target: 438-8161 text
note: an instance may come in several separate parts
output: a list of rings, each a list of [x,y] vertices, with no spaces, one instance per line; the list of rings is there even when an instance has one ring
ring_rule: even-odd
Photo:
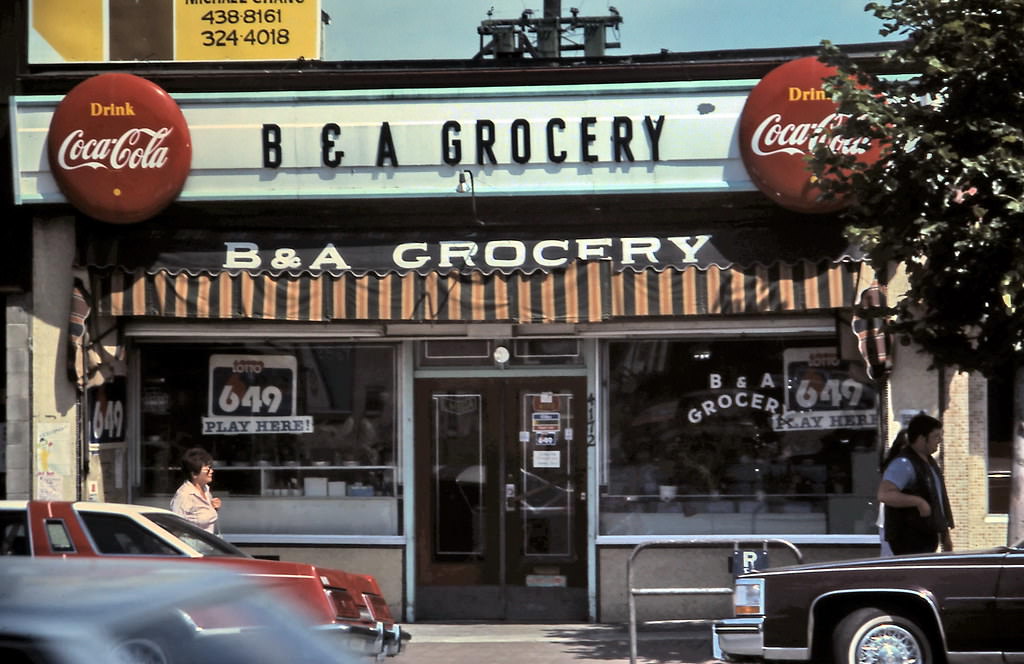
[[[202,15],[200,20],[212,25],[239,24],[268,24],[281,23],[283,19],[281,9],[249,9],[245,10],[211,10]]]

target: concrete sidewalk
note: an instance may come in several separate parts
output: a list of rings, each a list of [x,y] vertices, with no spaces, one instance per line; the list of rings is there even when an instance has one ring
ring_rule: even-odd
[[[413,635],[406,651],[392,662],[407,661],[411,664],[564,664],[630,662],[628,625],[588,624],[448,623],[409,623],[405,627]],[[638,629],[637,664],[677,663],[682,664],[711,664],[718,661],[711,657],[711,624],[703,621],[646,624]]]

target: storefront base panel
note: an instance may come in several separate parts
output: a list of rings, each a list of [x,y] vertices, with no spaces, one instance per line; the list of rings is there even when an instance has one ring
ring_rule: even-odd
[[[220,515],[221,528],[226,532],[278,534],[306,534],[313,533],[339,535],[387,536],[398,532],[398,502],[396,498],[378,497],[311,498],[303,497],[273,499],[231,497],[225,502]],[[273,525],[273,529],[268,529],[268,523]]]
[[[639,588],[682,588],[733,587],[733,577],[728,568],[733,549],[731,542],[724,542],[718,545],[670,548],[648,548],[640,552],[634,560],[634,587]],[[634,547],[611,546],[598,548],[598,621],[602,623],[626,623],[629,619],[627,564]],[[665,620],[702,620],[732,617],[732,596],[723,594],[703,596],[640,596],[636,597],[637,621],[642,622]],[[804,562],[818,562],[878,555],[878,545],[798,545]],[[770,562],[774,567],[797,563],[795,555],[789,549],[769,547]]]
[[[242,544],[238,547],[252,556],[277,556],[278,559],[339,569],[354,573],[371,575],[376,579],[387,602],[390,610],[397,620],[404,620],[403,610],[405,581],[403,563],[403,549],[399,547],[385,547],[265,546]]]

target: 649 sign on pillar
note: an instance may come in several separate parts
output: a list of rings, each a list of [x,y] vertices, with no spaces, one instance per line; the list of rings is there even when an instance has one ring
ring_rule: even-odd
[[[202,434],[207,435],[271,434],[282,433],[313,433],[312,417],[297,415],[297,362],[295,356],[279,355],[238,355],[214,354],[209,359],[209,393],[208,416],[202,418]]]
[[[119,443],[125,441],[126,421],[125,403],[126,399],[126,378],[122,376],[116,376],[111,380],[95,387],[89,388],[87,392],[87,400],[90,416],[89,423],[90,443]]]

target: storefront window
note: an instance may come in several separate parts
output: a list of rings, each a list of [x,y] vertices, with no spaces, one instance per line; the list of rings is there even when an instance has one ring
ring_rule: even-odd
[[[987,456],[988,492],[988,513],[993,514],[1007,514],[1009,510],[1011,489],[1011,477],[1014,437],[1014,367],[1009,366],[997,371],[988,379],[987,396],[988,452]]]
[[[456,366],[492,368],[496,366],[521,367],[542,365],[559,366],[581,366],[584,361],[580,339],[560,339],[539,338],[535,339],[496,340],[484,339],[438,339],[425,341],[418,344],[418,367],[449,367]]]
[[[156,505],[168,500],[182,481],[179,464],[183,452],[190,447],[203,447],[215,458],[213,491],[224,499],[220,523],[224,532],[314,534],[399,535],[400,468],[396,430],[396,350],[392,345],[344,344],[163,344],[142,344],[140,412],[141,443],[139,499]]]
[[[874,533],[877,513],[874,497],[878,482],[877,395],[863,374],[863,364],[837,353],[836,345],[797,339],[746,339],[702,342],[667,340],[613,342],[608,344],[608,435],[601,500],[601,535],[640,535]]]

